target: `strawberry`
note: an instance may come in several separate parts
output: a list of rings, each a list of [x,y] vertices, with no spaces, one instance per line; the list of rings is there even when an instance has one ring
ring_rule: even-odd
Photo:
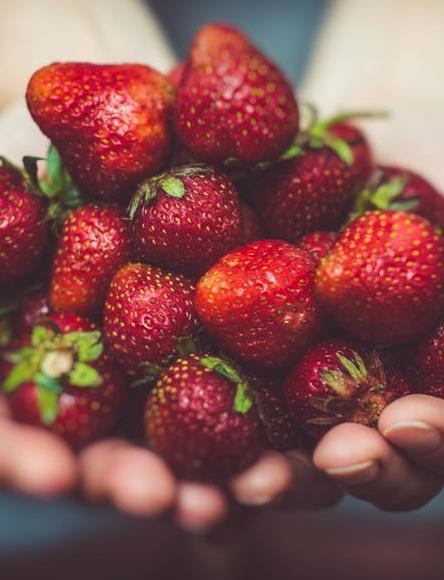
[[[49,294],[47,288],[38,287],[26,293],[18,303],[17,308],[14,314],[14,322],[13,327],[15,335],[20,336],[30,332],[34,326],[48,318],[52,311],[50,304]]]
[[[129,228],[124,218],[124,211],[117,206],[88,204],[70,213],[65,221],[58,244],[53,266],[51,285],[51,304],[54,309],[82,314],[93,314],[103,305],[108,287],[115,272],[130,259],[131,247]]]
[[[166,162],[171,149],[171,136],[168,126],[173,97],[173,89],[165,77],[148,66],[132,64],[115,65],[72,63],[55,63],[38,70],[31,78],[26,95],[28,107],[32,116],[44,134],[54,143],[74,181],[82,191],[92,196],[111,201],[126,201],[136,185],[142,179],[159,171]]]
[[[120,269],[115,275],[111,283],[104,307],[104,332],[108,343],[116,359],[129,374],[138,376],[157,372],[159,365],[168,364],[171,358],[177,355],[180,339],[194,336],[197,332],[198,326],[194,310],[194,287],[189,280],[180,275],[174,275],[146,264],[128,264]]]
[[[444,324],[441,322],[433,331],[424,337],[416,344],[401,351],[402,358],[399,361],[405,365],[409,378],[419,392],[437,397],[444,398]]]
[[[222,349],[235,358],[259,368],[280,368],[292,363],[310,343],[318,337],[323,327],[323,316],[314,298],[314,265],[310,257],[286,242],[265,240],[252,243],[237,249],[225,256],[202,277],[197,286],[195,303],[198,314],[206,330]]]
[[[87,319],[71,314],[49,314],[48,320],[33,327],[31,332],[19,338],[16,343],[17,349],[6,354],[1,370],[3,390],[7,393],[12,416],[19,422],[43,426],[62,437],[74,447],[79,447],[109,432],[118,419],[124,396],[124,379],[103,347],[101,335]]]
[[[129,214],[132,224],[132,235],[136,256],[140,260],[193,277],[200,276],[223,255],[239,244],[241,232],[241,220],[238,197],[235,188],[226,176],[215,170],[205,166],[194,165],[180,167],[142,183],[131,203]]]
[[[344,422],[354,422],[369,426],[375,426],[383,408],[395,399],[410,393],[412,388],[397,368],[382,362],[377,352],[366,349],[355,343],[340,339],[334,339],[321,343],[309,350],[289,374],[285,382],[284,389],[289,411],[296,425],[313,436],[320,437],[334,425]]]
[[[146,433],[149,445],[163,457],[181,477],[211,480],[221,480],[235,474],[249,465],[258,457],[263,445],[263,438],[260,423],[248,381],[234,366],[219,357],[192,354],[179,359],[162,374],[148,398],[146,405],[145,418]]]
[[[20,172],[3,163],[0,167],[0,287],[13,283],[36,269],[45,249],[48,239],[47,202],[44,197],[36,194],[28,188]]]
[[[392,200],[388,200],[389,205],[386,209],[396,209],[399,204],[407,204],[406,209],[407,210],[424,217],[434,224],[444,228],[444,199],[441,193],[427,180],[415,172],[402,168],[391,166],[381,166],[382,178],[381,183],[385,184],[395,179],[401,180],[402,186],[399,192]]]
[[[255,193],[252,201],[258,212],[260,218],[271,237],[296,243],[304,236],[318,230],[333,230],[339,227],[352,203],[355,183],[350,168],[337,154],[327,147],[316,149],[307,148],[293,158],[284,160],[269,168],[255,178],[253,188]]]
[[[344,141],[350,146],[353,157],[351,168],[355,183],[363,186],[370,177],[375,165],[372,151],[369,143],[364,133],[354,125],[345,121],[340,121],[330,125],[329,128],[330,133]]]
[[[259,162],[276,159],[291,142],[298,128],[299,114],[291,85],[275,65],[270,62],[241,32],[230,26],[219,24],[210,24],[201,29],[194,39],[176,95],[175,112],[176,133],[195,159],[214,164],[219,164],[230,161],[242,166],[253,166]]]
[[[251,242],[263,239],[265,235],[263,228],[255,211],[250,206],[243,202],[240,202],[241,224],[241,244],[244,245]]]
[[[393,344],[411,341],[431,328],[440,317],[444,310],[444,239],[426,219],[400,211],[375,211],[366,213],[344,229],[330,252],[321,262],[316,275],[317,292],[319,300],[340,326],[352,336],[365,341],[380,344]]]
[[[250,377],[250,383],[255,392],[255,400],[262,423],[268,446],[276,450],[283,450],[290,449],[296,446],[297,442],[297,432],[293,421],[288,412],[287,403],[284,395],[283,386],[274,376],[268,376],[263,374],[259,376]]]
[[[336,232],[324,231],[315,231],[301,239],[297,246],[301,250],[309,254],[316,264],[318,264],[322,258],[326,256],[333,246],[337,236]]]
[[[182,79],[183,74],[185,66],[185,62],[179,62],[168,72],[167,77],[173,87],[177,88],[179,86]]]

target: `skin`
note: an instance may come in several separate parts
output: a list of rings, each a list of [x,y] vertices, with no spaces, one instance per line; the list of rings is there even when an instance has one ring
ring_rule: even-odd
[[[234,500],[242,505],[256,508],[268,506],[294,510],[312,510],[333,506],[340,500],[344,492],[365,500],[384,510],[405,511],[421,507],[439,492],[444,482],[444,400],[424,395],[409,395],[389,405],[381,415],[377,430],[354,424],[342,424],[329,431],[318,444],[311,458],[296,450],[282,453],[267,451],[255,464],[228,482],[228,490]],[[14,424],[8,417],[6,405],[0,404],[0,478],[4,485],[32,495],[48,497],[67,493],[80,481],[85,498],[92,502],[107,501],[122,511],[145,517],[171,510],[180,526],[195,532],[205,532],[229,516],[229,499],[226,493],[214,485],[176,480],[164,462],[152,452],[118,439],[105,439],[84,449],[76,460],[69,449],[55,436],[37,428]]]

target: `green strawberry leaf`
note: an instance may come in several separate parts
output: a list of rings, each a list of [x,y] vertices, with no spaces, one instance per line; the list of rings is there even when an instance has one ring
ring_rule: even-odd
[[[54,333],[49,329],[45,327],[41,326],[37,326],[32,329],[31,343],[33,347],[37,347],[41,346],[49,341],[54,338]]]
[[[218,357],[209,356],[205,356],[200,359],[200,363],[206,368],[214,371],[226,378],[232,382],[237,384],[243,382],[241,375],[226,361]]]
[[[356,365],[346,357],[339,353],[335,353],[338,359],[342,366],[346,371],[355,381],[359,382],[366,378],[367,372],[365,365],[361,357],[355,352],[353,352],[353,355],[358,364]]]
[[[52,393],[59,394],[63,391],[62,387],[56,379],[45,374],[46,373],[38,372],[33,376],[33,380],[40,388]]]
[[[344,140],[334,136],[326,132],[324,139],[325,144],[339,156],[346,165],[352,165],[354,159],[353,152],[349,144]]]
[[[141,366],[145,375],[142,379],[146,382],[156,378],[166,370],[163,366],[153,363],[145,362]],[[131,384],[133,384],[137,381],[133,381],[135,382]]]
[[[56,393],[39,386],[37,390],[37,404],[39,409],[41,420],[44,425],[49,426],[53,424],[57,418],[58,412],[58,407],[59,395]]]
[[[410,212],[418,207],[419,199],[417,198],[411,198],[409,199],[401,200],[390,203],[389,209],[393,211],[399,211]]]
[[[378,209],[384,210],[392,208],[392,204],[397,196],[403,191],[409,179],[403,176],[401,177],[395,177],[386,183],[379,186],[373,193],[370,198],[371,203]]]
[[[338,395],[342,397],[348,397],[349,391],[345,383],[344,376],[342,372],[334,370],[327,370],[319,372],[320,376],[333,391]]]
[[[11,322],[8,317],[0,317],[0,348],[5,348],[10,344],[12,337],[12,333]]]
[[[248,413],[251,408],[253,404],[253,400],[249,393],[249,387],[248,383],[244,382],[237,383],[237,387],[234,402],[234,409],[237,413],[244,414]]]
[[[34,360],[27,358],[19,361],[11,370],[3,382],[2,387],[5,393],[9,393],[14,391],[20,387],[23,384],[32,380],[39,366],[39,359]]]
[[[282,160],[286,160],[291,159],[301,154],[303,150],[301,146],[297,144],[293,144],[281,155],[280,159]]]
[[[166,194],[172,197],[176,198],[180,198],[184,197],[185,193],[185,187],[181,179],[171,176],[166,176],[160,180],[160,185]]]
[[[77,362],[69,374],[69,378],[70,382],[73,386],[80,387],[94,387],[98,386],[102,383],[102,379],[98,371],[93,367],[82,362]]]
[[[159,178],[151,178],[142,182],[139,186],[135,194],[131,200],[128,207],[127,211],[127,215],[129,220],[133,220],[141,203],[148,203],[153,200],[157,196],[157,192],[158,182]]]
[[[23,170],[13,162],[6,157],[2,155],[0,155],[0,160],[2,164],[5,168],[8,168],[23,175]]]
[[[74,332],[68,333],[63,336],[63,344],[70,347],[74,348],[80,362],[88,362],[96,360],[102,355],[104,347],[101,341],[101,335],[100,331],[84,331],[82,332]]]

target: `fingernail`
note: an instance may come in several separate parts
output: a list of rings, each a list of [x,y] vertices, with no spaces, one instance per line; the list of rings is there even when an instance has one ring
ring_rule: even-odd
[[[236,496],[237,501],[241,504],[247,506],[255,506],[257,507],[266,505],[272,502],[275,499],[271,496],[252,496],[250,497]]]
[[[439,430],[423,421],[418,421],[413,420],[409,421],[403,421],[390,426],[382,433],[389,441],[405,450],[415,453],[430,453],[437,450],[442,445],[442,435]]]
[[[367,483],[375,479],[379,472],[379,466],[377,462],[372,460],[365,462],[359,463],[348,466],[326,470],[326,473],[330,476],[347,484],[362,484]]]

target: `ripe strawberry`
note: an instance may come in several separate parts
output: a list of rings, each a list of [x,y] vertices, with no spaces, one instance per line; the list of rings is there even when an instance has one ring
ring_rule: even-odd
[[[177,88],[181,82],[185,66],[185,62],[179,62],[168,72],[167,77],[173,87]]]
[[[237,249],[225,256],[202,277],[197,286],[196,297],[196,310],[206,330],[222,349],[240,361],[262,368],[280,368],[292,363],[305,348],[320,335],[323,324],[323,316],[314,298],[314,264],[307,255],[286,242],[265,240],[252,243]]]
[[[82,314],[94,314],[103,304],[108,287],[115,272],[130,259],[131,247],[129,228],[124,218],[125,214],[118,206],[89,204],[70,213],[65,221],[54,260],[51,284],[51,304],[54,309]]]
[[[26,95],[28,107],[35,121],[46,136],[52,140],[77,185],[86,193],[105,200],[126,201],[129,195],[140,180],[159,171],[166,162],[171,149],[171,138],[168,125],[172,104],[173,89],[165,77],[148,66],[132,64],[116,65],[100,65],[85,63],[54,63],[37,71],[30,80]]]
[[[410,393],[412,389],[407,381],[395,367],[382,363],[377,351],[371,351],[351,342],[340,339],[327,341],[311,348],[290,373],[285,382],[284,389],[289,411],[297,425],[311,435],[319,437],[334,425],[344,422],[353,422],[374,427],[383,408],[395,399]]]
[[[3,164],[0,168],[0,287],[13,282],[35,270],[42,256],[48,240],[47,202],[44,197],[33,193],[27,187],[20,173],[10,167]]]
[[[398,211],[375,211],[366,213],[343,230],[331,251],[321,262],[316,274],[317,294],[322,304],[332,316],[350,335],[362,340],[380,344],[391,344],[411,341],[431,328],[444,311],[444,239],[429,222],[418,216]]]
[[[265,237],[265,233],[257,215],[251,207],[243,202],[240,202],[241,224],[241,244],[244,245],[248,243],[262,239]]]
[[[444,324],[440,323],[430,334],[424,337],[415,345],[401,351],[400,362],[404,364],[409,378],[413,383],[416,389],[422,393],[444,398]]]
[[[284,450],[294,448],[297,442],[297,433],[293,419],[289,415],[282,384],[274,377],[262,375],[260,376],[250,377],[250,383],[255,392],[255,400],[265,433],[266,439],[268,446],[276,450]]]
[[[354,125],[343,121],[330,124],[329,130],[333,135],[347,142],[351,149],[353,156],[353,160],[351,168],[355,182],[358,186],[363,186],[369,178],[375,166],[373,155],[369,142],[363,132]]]
[[[336,232],[322,231],[316,231],[306,236],[298,243],[297,247],[310,255],[316,264],[318,264],[322,258],[326,256],[333,246],[337,237]]]
[[[263,438],[259,419],[247,379],[225,360],[211,355],[192,355],[180,358],[162,374],[147,400],[145,417],[146,433],[149,445],[166,459],[175,471],[182,477],[215,480],[225,479],[245,468],[257,458],[262,448]]]
[[[298,155],[280,162],[266,170],[254,180],[254,195],[253,202],[258,211],[260,219],[272,237],[296,243],[304,236],[318,230],[334,230],[340,226],[352,202],[355,183],[349,166],[333,151],[325,146],[318,149],[308,148]]]
[[[32,331],[33,327],[47,319],[52,311],[50,304],[49,294],[46,288],[39,287],[25,294],[18,304],[14,316],[14,322],[13,327],[15,336],[21,336]]]
[[[48,320],[33,327],[32,331],[18,339],[16,351],[7,353],[1,369],[3,391],[7,393],[12,416],[19,422],[43,426],[62,437],[74,447],[79,447],[107,433],[114,427],[121,409],[124,393],[124,379],[103,347],[100,334],[88,320],[72,314],[50,314]]]
[[[404,184],[398,194],[393,200],[389,200],[389,204],[387,209],[396,209],[396,204],[406,202],[410,202],[407,210],[424,217],[434,224],[444,228],[444,199],[441,193],[429,182],[421,176],[414,172],[406,169],[390,166],[382,166],[382,184],[386,183],[395,178],[403,180]]]
[[[275,65],[270,62],[243,34],[231,26],[219,24],[210,24],[201,29],[194,39],[176,95],[175,114],[176,131],[181,141],[197,160],[217,164],[233,160],[243,166],[251,166],[263,161],[274,160],[290,144],[298,128],[299,114],[291,85]]]
[[[116,359],[130,375],[152,374],[154,368],[168,363],[170,358],[178,354],[178,340],[184,337],[193,337],[197,332],[198,326],[194,310],[194,287],[189,280],[179,275],[173,275],[146,264],[128,264],[120,269],[112,280],[105,304],[104,313],[104,332],[108,343]]]
[[[238,197],[235,188],[225,175],[213,169],[203,166],[195,165],[179,167],[142,183],[131,203],[129,214],[132,221],[132,235],[136,256],[140,260],[194,277],[200,276],[223,255],[239,244],[241,232],[241,220]]]

